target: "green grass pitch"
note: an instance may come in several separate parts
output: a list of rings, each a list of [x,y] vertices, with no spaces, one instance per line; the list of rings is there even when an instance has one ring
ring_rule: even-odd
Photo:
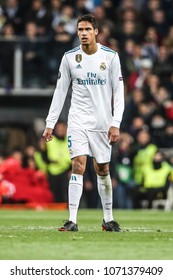
[[[86,260],[173,260],[173,212],[167,212],[160,210],[114,210],[114,217],[120,224],[124,231],[119,233],[113,232],[104,232],[101,230],[102,216],[102,209],[95,210],[79,209],[78,218],[79,232],[60,232],[56,229],[62,225],[64,220],[68,218],[68,210],[44,210],[40,211],[32,210],[4,210],[0,209],[0,259],[3,260]]]

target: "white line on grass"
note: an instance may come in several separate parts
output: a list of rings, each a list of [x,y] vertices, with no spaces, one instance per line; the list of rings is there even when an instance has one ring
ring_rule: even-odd
[[[39,226],[0,226],[0,230],[25,230],[34,231],[38,230],[43,231],[48,231],[57,230],[57,227]],[[128,233],[137,232],[141,233],[146,232],[155,233],[153,232],[158,232],[173,233],[173,230],[164,229],[160,229],[156,228],[157,229],[146,228],[141,227],[137,228],[124,228],[123,231],[124,232]],[[95,229],[81,227],[79,230],[81,232],[87,231],[88,232],[95,232],[99,230],[100,232],[100,228],[93,228]]]

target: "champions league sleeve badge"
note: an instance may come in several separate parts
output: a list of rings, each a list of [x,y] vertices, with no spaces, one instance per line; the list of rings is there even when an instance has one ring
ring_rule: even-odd
[[[61,72],[59,70],[57,77],[57,79],[60,79],[61,75]]]
[[[76,54],[75,59],[79,64],[82,60],[82,55],[80,54]]]

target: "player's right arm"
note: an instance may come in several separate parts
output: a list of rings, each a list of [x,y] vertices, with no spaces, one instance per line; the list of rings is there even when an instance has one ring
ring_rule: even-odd
[[[43,135],[42,135],[46,142],[48,142],[52,140],[53,136],[52,137],[53,129],[52,128],[48,128],[46,127],[43,133]]]
[[[67,59],[66,54],[65,54],[62,59],[57,79],[57,83],[53,96],[51,104],[48,115],[46,119],[46,128],[53,129],[55,125],[56,124],[63,107],[68,90],[69,86],[71,82],[71,78],[69,66]]]

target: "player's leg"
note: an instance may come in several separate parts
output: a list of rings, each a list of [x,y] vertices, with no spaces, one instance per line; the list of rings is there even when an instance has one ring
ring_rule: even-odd
[[[59,228],[59,231],[76,231],[78,230],[77,221],[77,215],[80,201],[83,189],[83,175],[85,171],[87,157],[85,156],[78,156],[72,159],[72,172],[71,177],[69,182],[68,193],[68,198],[69,216],[69,220],[65,223],[63,227]]]
[[[78,230],[77,221],[77,216],[80,200],[82,194],[83,188],[83,175],[85,171],[88,151],[88,143],[85,131],[79,130],[72,130],[68,129],[68,133],[69,151],[71,156],[72,164],[72,172],[68,188],[68,196],[69,216],[69,220],[65,223],[63,227],[59,228],[60,231],[76,231]]]
[[[100,196],[103,209],[103,220],[102,229],[106,231],[117,231],[117,232],[121,230],[117,222],[113,220],[112,201],[112,183],[109,170],[109,163],[98,164],[94,158],[94,166],[97,176],[97,180],[98,192]]]
[[[87,134],[89,141],[90,152],[94,159],[94,166],[97,176],[97,181],[98,191],[100,196],[103,209],[103,214],[104,218],[102,226],[103,230],[110,231],[120,231],[120,229],[118,223],[113,220],[112,205],[112,183],[109,170],[109,164],[111,157],[112,146],[109,143],[108,135],[106,131],[87,131]]]
[[[86,165],[87,156],[78,156],[72,159],[72,174],[69,183],[68,201],[69,205],[69,215],[70,213],[69,220],[72,221],[74,223],[76,223],[77,219],[77,212],[79,207],[80,199],[82,194],[83,188],[83,175],[85,171]]]
[[[112,207],[112,186],[111,179],[109,171],[109,165],[108,163],[102,164],[98,164],[94,158],[94,166],[97,176],[97,180],[98,192],[100,196],[103,209],[103,213],[105,222],[109,222],[109,221],[113,220]]]

